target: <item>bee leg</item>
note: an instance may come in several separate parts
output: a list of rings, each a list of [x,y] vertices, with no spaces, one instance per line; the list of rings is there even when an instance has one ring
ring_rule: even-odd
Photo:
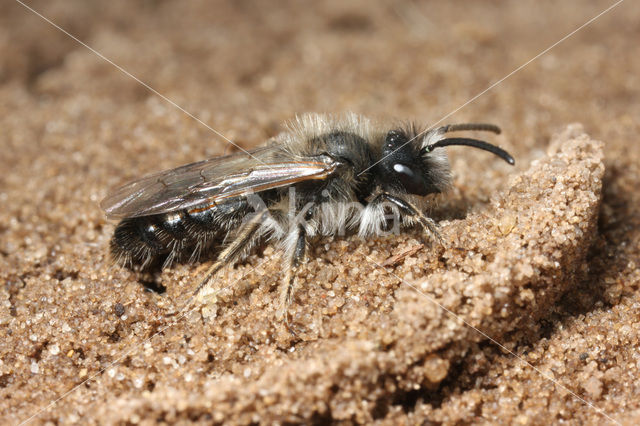
[[[220,269],[236,260],[246,249],[252,245],[256,237],[256,232],[260,227],[269,211],[265,210],[264,212],[258,213],[248,222],[241,226],[234,241],[225,248],[220,254],[215,262],[208,270],[205,277],[194,291],[191,299],[197,296],[213,277]]]
[[[404,213],[417,219],[425,231],[426,231],[436,239],[440,245],[444,245],[443,239],[439,231],[438,226],[433,220],[425,215],[411,203],[403,199],[384,192],[379,197],[396,205]]]
[[[288,262],[289,262],[285,277],[280,287],[279,308],[276,314],[276,318],[280,320],[284,319],[287,326],[291,331],[288,322],[288,308],[291,304],[293,292],[295,286],[296,272],[305,255],[306,247],[306,231],[303,225],[300,224],[294,232],[293,230],[289,237],[293,240],[295,237],[295,245],[289,250]]]

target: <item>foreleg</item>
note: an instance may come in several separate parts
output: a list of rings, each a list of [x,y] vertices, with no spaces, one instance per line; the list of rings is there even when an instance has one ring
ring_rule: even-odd
[[[386,193],[382,193],[375,198],[372,202],[380,202],[387,201],[397,206],[401,212],[414,218],[420,223],[424,230],[436,239],[439,244],[443,245],[443,240],[439,231],[438,226],[432,219],[428,217],[411,203],[408,201],[396,196]]]

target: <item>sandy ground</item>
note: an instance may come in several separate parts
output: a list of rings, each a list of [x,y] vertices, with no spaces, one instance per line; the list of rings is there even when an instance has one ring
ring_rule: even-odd
[[[282,266],[277,248],[264,246],[242,263],[219,273],[216,302],[177,318],[164,315],[182,306],[209,262],[178,265],[151,277],[109,264],[108,245],[115,223],[106,220],[98,202],[116,185],[146,173],[234,151],[222,138],[20,5],[9,0],[0,5],[0,341],[0,416],[4,423],[259,423],[397,423],[636,424],[640,419],[640,271],[640,188],[640,105],[639,8],[628,0],[458,111],[469,100],[614,3],[605,1],[421,2],[208,2],[200,1],[28,2],[31,6],[243,148],[255,147],[280,130],[280,123],[302,112],[355,112],[372,117],[416,120],[421,123],[480,121],[500,124],[504,134],[490,139],[515,155],[516,168],[475,150],[453,147],[449,152],[455,176],[454,190],[438,199],[430,213],[441,225],[445,246],[430,245],[417,230],[365,242],[355,236],[318,241],[300,272],[300,285],[290,310],[295,336],[275,317]]]

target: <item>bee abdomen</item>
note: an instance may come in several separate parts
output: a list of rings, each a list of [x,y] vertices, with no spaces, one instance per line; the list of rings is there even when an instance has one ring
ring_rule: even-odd
[[[131,266],[135,264],[141,264],[145,266],[160,255],[167,252],[167,242],[162,239],[158,229],[161,225],[160,217],[156,216],[147,216],[149,217],[130,218],[122,220],[117,226],[110,243],[110,247],[113,258],[118,262]]]
[[[165,258],[165,267],[175,260],[180,261],[197,258],[201,252],[226,235],[228,231],[236,226],[242,218],[241,214],[246,206],[246,202],[227,202],[214,208],[189,211],[185,210],[163,214],[124,219],[116,227],[111,243],[111,251],[116,261],[132,266],[139,264],[144,268],[153,264],[160,258]]]
[[[185,212],[124,219],[117,225],[111,241],[111,251],[115,260],[129,265],[140,264],[144,268],[160,258],[169,256],[173,260],[191,256],[194,250],[202,250],[207,241],[211,241],[217,232],[215,224],[199,221],[195,221]]]

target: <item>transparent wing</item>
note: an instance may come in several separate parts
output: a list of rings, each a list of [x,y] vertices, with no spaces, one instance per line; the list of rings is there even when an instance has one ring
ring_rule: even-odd
[[[252,151],[250,156],[245,153],[238,153],[185,165],[174,169],[150,175],[124,185],[116,190],[100,203],[109,218],[123,218],[153,215],[184,209],[199,208],[205,209],[224,199],[284,186],[309,179],[324,179],[334,172],[338,164],[329,157],[323,155],[306,158],[297,158],[277,146],[269,146]]]

